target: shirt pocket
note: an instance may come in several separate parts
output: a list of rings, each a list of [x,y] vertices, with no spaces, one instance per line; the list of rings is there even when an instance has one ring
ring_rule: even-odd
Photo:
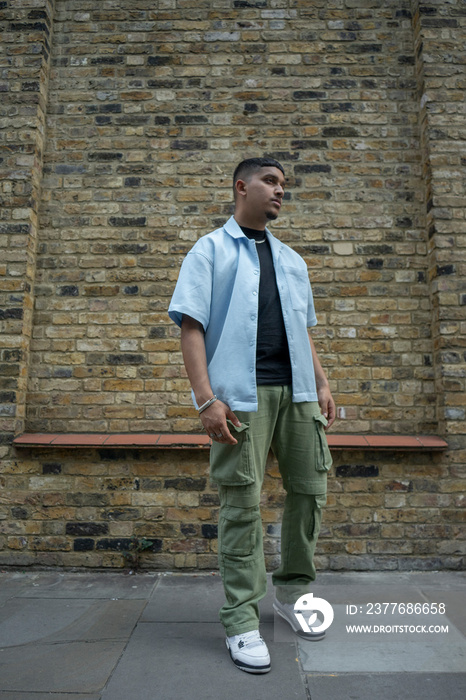
[[[328,471],[332,465],[333,462],[328,444],[327,438],[325,432],[325,427],[327,426],[328,422],[324,415],[320,414],[313,415],[315,431],[314,451],[315,467],[317,471]]]
[[[227,486],[240,486],[254,483],[255,479],[254,474],[252,452],[249,433],[249,423],[242,423],[240,427],[236,427],[229,419],[227,422],[230,432],[237,441],[237,445],[232,445],[222,444],[214,442],[212,445],[210,455],[210,472],[211,480],[215,483]]]
[[[292,309],[303,312],[307,312],[308,300],[308,292],[309,280],[307,271],[301,268],[289,267],[283,267],[287,283],[290,300]]]

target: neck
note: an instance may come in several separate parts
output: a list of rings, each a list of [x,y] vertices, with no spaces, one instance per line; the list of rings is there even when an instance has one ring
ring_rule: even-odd
[[[266,227],[268,220],[266,217],[256,216],[239,212],[235,212],[234,217],[239,226],[243,226],[247,228],[259,231],[264,231]]]

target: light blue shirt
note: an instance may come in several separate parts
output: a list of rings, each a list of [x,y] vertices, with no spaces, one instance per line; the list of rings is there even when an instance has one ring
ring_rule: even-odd
[[[205,334],[205,343],[209,378],[214,394],[234,411],[257,411],[256,358],[260,264],[255,242],[246,236],[232,216],[224,226],[200,238],[184,259],[168,312],[171,319],[180,327],[183,315],[188,315],[202,324]],[[306,263],[301,256],[277,239],[266,228],[266,234],[270,243],[288,343],[292,370],[292,397],[294,402],[318,401],[312,355],[307,329],[317,323]]]

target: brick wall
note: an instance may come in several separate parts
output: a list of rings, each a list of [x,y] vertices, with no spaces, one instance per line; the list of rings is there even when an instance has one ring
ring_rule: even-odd
[[[314,334],[340,410],[337,432],[442,434],[451,447],[445,455],[420,456],[340,452],[329,485],[329,500],[319,547],[321,568],[461,567],[464,547],[460,529],[465,457],[464,252],[464,42],[466,15],[462,1],[419,3],[415,0],[255,1],[189,2],[181,0],[98,2],[91,0],[12,0],[0,3],[2,22],[2,184],[1,255],[0,483],[0,562],[117,567],[132,557],[121,554],[144,537],[153,543],[140,557],[145,566],[164,567],[215,567],[216,498],[207,481],[207,454],[190,451],[22,451],[9,447],[13,436],[21,432],[192,432],[200,431],[181,360],[177,330],[165,314],[182,258],[199,236],[223,222],[231,212],[231,173],[240,158],[267,152],[283,161],[289,180],[287,202],[273,232],[303,255],[309,266],[319,322]],[[271,461],[263,505],[269,566],[276,558],[282,493],[276,467]]]

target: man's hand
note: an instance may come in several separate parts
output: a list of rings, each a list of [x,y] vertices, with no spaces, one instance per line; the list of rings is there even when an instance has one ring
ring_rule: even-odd
[[[328,421],[328,423],[325,429],[327,430],[331,427],[336,417],[336,406],[329,387],[328,384],[323,386],[317,390],[318,396],[318,400],[320,408],[322,413]]]
[[[206,409],[199,415],[204,428],[211,439],[223,444],[229,444],[233,445],[237,444],[237,440],[232,436],[226,422],[228,418],[235,426],[240,427],[241,423],[236,416],[226,404],[217,399],[213,404]]]

